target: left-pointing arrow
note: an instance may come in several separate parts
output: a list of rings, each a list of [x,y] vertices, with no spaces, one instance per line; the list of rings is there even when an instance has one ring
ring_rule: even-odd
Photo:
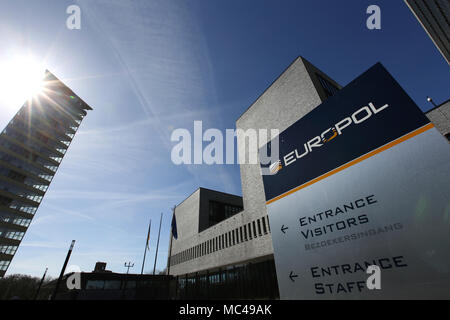
[[[293,271],[291,271],[289,275],[290,280],[293,282],[295,282],[294,278],[298,277],[298,275],[293,274]]]
[[[284,231],[288,229],[288,227],[284,227],[286,226],[282,225],[281,230],[283,233],[287,233]]]

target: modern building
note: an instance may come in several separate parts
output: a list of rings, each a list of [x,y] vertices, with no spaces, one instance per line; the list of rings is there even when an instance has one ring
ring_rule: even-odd
[[[449,20],[450,14],[450,2],[447,0],[405,0],[406,3],[434,43],[447,62],[450,65],[450,25]]]
[[[263,184],[259,164],[241,164],[240,168],[243,198],[202,188],[196,191],[175,208],[178,238],[171,240],[170,268],[169,275],[186,277],[186,283],[192,282],[201,275],[207,275],[210,283],[224,278],[237,278],[241,273],[231,272],[235,270],[246,270],[252,265],[252,277],[268,287],[255,287],[255,292],[267,291],[258,298],[273,296],[274,289],[278,292],[273,254],[272,242],[264,195]],[[339,90],[341,86],[302,57],[298,57],[250,107],[241,116],[236,123],[236,128],[244,130],[237,137],[239,153],[248,155],[249,150],[246,146],[247,138],[244,133],[248,129],[273,129],[284,130]]]
[[[0,277],[4,276],[54,176],[71,142],[88,110],[93,110],[87,104],[50,72],[46,71],[44,79],[44,90],[39,94],[26,102],[0,134]]]
[[[194,298],[203,292],[197,288],[210,288],[214,285],[221,289],[220,298],[273,298],[278,292],[274,260],[270,223],[267,211],[260,165],[254,164],[241,164],[240,168],[243,197],[200,188],[174,208],[178,238],[171,238],[168,266],[170,275],[176,276],[178,297]],[[237,132],[238,152],[249,157],[248,139],[244,132],[248,129],[277,129],[283,131],[341,89],[340,85],[302,57],[298,57],[262,94],[237,120],[236,127],[243,130]],[[448,137],[450,130],[449,101],[425,113],[441,132]],[[260,147],[266,142],[262,141]]]
[[[436,129],[450,141],[450,99],[441,104],[436,106],[430,110],[424,113],[429,119],[435,125]]]

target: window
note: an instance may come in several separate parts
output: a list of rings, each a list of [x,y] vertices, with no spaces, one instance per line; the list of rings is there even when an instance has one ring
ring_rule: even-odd
[[[14,231],[8,231],[10,232],[6,232],[6,234],[0,232],[0,236],[3,236],[10,239],[17,240],[21,241],[25,233],[24,232]]]
[[[121,285],[121,281],[119,280],[106,280],[104,285],[104,289],[107,290],[119,290]]]
[[[207,227],[210,227],[236,214],[242,211],[243,207],[241,206],[229,204],[224,203],[216,201],[209,201],[209,222]]]
[[[10,263],[10,261],[8,260],[1,260],[0,263],[0,271],[5,271],[8,267]]]
[[[19,246],[0,246],[0,253],[11,255],[14,255],[18,247]]]
[[[248,240],[247,235],[247,225],[245,225],[243,226],[244,236],[244,241],[247,241]]]
[[[5,213],[1,213],[0,211],[0,221],[2,222],[9,223],[21,226],[27,227],[30,225],[31,221],[31,219],[29,219],[14,215],[15,214]]]
[[[248,223],[248,236],[251,241],[252,238],[252,232],[251,223]]]
[[[86,285],[86,289],[89,290],[103,290],[105,283],[105,281],[101,280],[88,280]]]
[[[257,220],[258,231],[258,235],[261,236],[262,236],[261,223],[260,219]]]
[[[262,225],[264,234],[267,234],[266,220],[264,216],[262,219]]]
[[[253,226],[253,235],[255,239],[257,236],[256,224],[255,221],[252,222]]]

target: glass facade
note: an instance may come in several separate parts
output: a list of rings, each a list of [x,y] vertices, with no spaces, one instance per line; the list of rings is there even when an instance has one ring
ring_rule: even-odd
[[[332,83],[317,73],[317,77],[327,96],[327,98],[333,95],[339,91],[339,88],[337,87]]]
[[[220,300],[231,299],[235,300],[260,299],[279,299],[279,292],[276,274],[275,264],[273,258],[265,261],[256,263],[249,263],[225,267],[218,270],[208,270],[200,273],[181,275],[176,277],[175,299],[186,300]]]
[[[52,74],[47,70],[44,81],[44,89],[42,93],[26,102],[0,134],[0,277],[3,277],[21,242],[59,166],[82,120],[87,115],[86,110],[93,110]]]
[[[208,227],[210,227],[222,221],[227,219],[243,210],[243,207],[241,206],[234,205],[220,202],[216,201],[209,201],[209,223]]]

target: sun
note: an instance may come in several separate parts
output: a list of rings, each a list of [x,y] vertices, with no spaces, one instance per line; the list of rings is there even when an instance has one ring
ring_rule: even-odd
[[[0,99],[2,106],[11,109],[18,109],[23,105],[25,101],[33,97],[42,92],[43,88],[43,80],[45,73],[45,68],[40,62],[30,55],[25,55],[21,56],[15,56],[9,59],[0,62]]]

